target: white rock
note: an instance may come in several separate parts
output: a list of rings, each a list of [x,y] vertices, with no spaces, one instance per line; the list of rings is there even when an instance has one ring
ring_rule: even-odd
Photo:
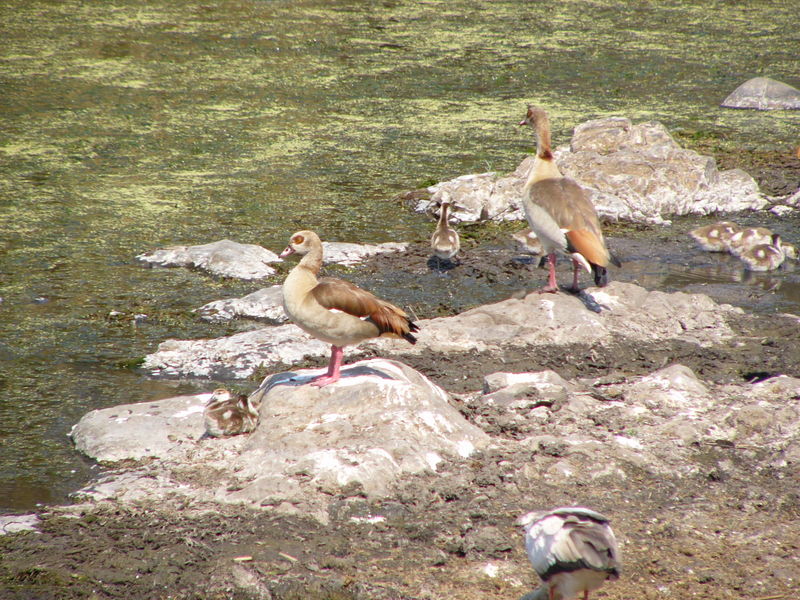
[[[257,393],[262,397],[259,426],[250,436],[198,440],[202,431],[201,409],[209,395],[186,397],[92,411],[77,424],[71,433],[79,450],[101,462],[154,456],[160,460],[144,464],[139,470],[106,477],[83,490],[77,495],[97,500],[139,501],[144,498],[183,494],[198,500],[244,503],[278,508],[319,501],[324,495],[337,493],[344,487],[353,485],[371,496],[384,496],[401,475],[435,470],[431,456],[464,458],[487,445],[489,438],[449,404],[447,393],[416,371],[399,362],[375,359],[344,366],[340,382],[321,388],[303,384],[321,370],[276,374],[266,379]],[[192,482],[184,475],[193,468],[202,468],[209,476]]]
[[[255,244],[241,244],[227,239],[216,242],[195,246],[173,246],[144,253],[135,258],[151,266],[174,267],[190,267],[204,270],[216,276],[237,278],[249,280],[263,278],[275,274],[276,270],[265,263],[280,262],[280,258],[273,252]]]
[[[16,514],[14,515],[0,515],[0,536],[27,531],[39,532],[37,528],[40,522],[38,515],[34,514]]]
[[[266,321],[272,324],[284,324],[288,319],[285,314],[283,307],[282,285],[274,285],[257,291],[240,298],[233,298],[214,301],[204,305],[194,311],[203,319],[210,322],[223,322],[238,318],[245,318]]]
[[[768,110],[783,110],[800,109],[800,90],[782,82],[766,77],[755,77],[743,83],[724,99],[720,106],[730,108]]]
[[[71,430],[69,435],[80,452],[100,462],[115,462],[120,460],[162,456],[177,443],[196,440],[204,433],[203,408],[211,396],[210,394],[175,397],[157,401],[116,406],[92,411],[83,416]]]
[[[171,377],[180,376],[206,377],[220,379],[250,377],[259,366],[273,366],[281,364],[295,364],[309,357],[319,357],[329,355],[330,346],[313,338],[292,324],[278,326],[244,332],[221,338],[183,341],[179,340],[168,340],[159,344],[158,351],[146,357],[142,367],[156,375]]]
[[[326,242],[323,242],[324,264],[339,264],[347,266],[351,266],[359,263],[370,257],[378,254],[385,253],[405,251],[408,247],[408,243],[402,243],[390,242],[378,244],[358,244],[343,242]]]

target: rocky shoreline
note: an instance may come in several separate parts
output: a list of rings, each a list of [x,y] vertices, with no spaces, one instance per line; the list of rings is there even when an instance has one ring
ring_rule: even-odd
[[[583,503],[610,515],[621,542],[624,577],[599,593],[609,598],[762,597],[789,599],[798,586],[800,525],[800,367],[797,358],[800,324],[794,315],[756,317],[702,294],[667,293],[617,281],[586,296],[524,294],[448,316],[422,320],[418,345],[409,348],[381,339],[348,352],[342,382],[320,390],[301,385],[311,370],[280,371],[285,366],[322,362],[329,349],[280,319],[274,288],[252,299],[198,309],[215,319],[246,317],[259,322],[257,328],[217,340],[165,341],[142,365],[150,376],[246,379],[262,368],[271,373],[254,393],[261,394],[261,422],[253,434],[215,439],[204,436],[202,412],[208,393],[109,408],[87,414],[71,432],[78,449],[106,466],[103,476],[75,494],[74,505],[47,508],[26,520],[16,515],[2,523],[0,581],[12,598],[34,597],[435,599],[480,595],[486,598],[517,598],[538,584],[523,554],[516,517],[535,507]],[[654,129],[613,120],[588,125],[578,133],[604,141],[602,148],[585,137],[559,157],[568,163],[576,147],[595,163],[616,152],[684,157],[669,136]],[[515,207],[496,203],[522,178],[525,163],[504,183],[496,176],[454,180],[429,189],[424,211],[444,189],[464,208],[461,220],[506,219]],[[612,194],[594,182],[609,217],[636,219],[653,224],[680,210],[664,204],[668,195],[686,209],[688,193],[643,191],[652,204]],[[709,182],[721,181],[706,159],[697,155],[706,180],[691,179],[705,212],[769,206],[741,174],[709,204]],[[205,252],[178,264],[200,268],[225,266]],[[238,262],[236,245],[221,248],[231,263]],[[627,191],[636,188],[631,178],[615,178]],[[796,194],[779,203],[793,211]],[[743,193],[730,204],[734,188]]]

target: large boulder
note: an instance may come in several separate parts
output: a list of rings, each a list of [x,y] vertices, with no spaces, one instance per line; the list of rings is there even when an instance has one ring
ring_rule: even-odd
[[[576,127],[569,147],[559,147],[554,154],[562,174],[576,180],[588,191],[599,215],[606,219],[651,223],[665,223],[671,215],[705,214],[763,208],[768,202],[760,195],[756,181],[741,169],[718,171],[714,159],[680,147],[662,124],[655,122],[635,124],[628,118],[608,118],[586,122]],[[485,220],[524,220],[521,204],[522,187],[533,164],[533,157],[526,157],[511,175],[503,176],[493,173],[463,176],[429,187],[430,198],[417,200],[414,207],[418,212],[430,211],[448,195],[454,206],[452,213],[454,220],[465,222]]]
[[[500,351],[505,347],[609,343],[621,338],[650,341],[675,338],[709,346],[733,335],[724,317],[742,310],[723,304],[718,304],[706,295],[649,291],[637,285],[613,281],[606,288],[590,290],[595,302],[602,308],[600,314],[588,310],[581,300],[569,294],[530,294],[526,297],[480,306],[455,316],[419,321],[418,343],[412,346],[401,340],[383,338],[362,343],[358,348],[347,348],[347,356],[358,355],[360,351],[389,352],[398,355],[474,351]],[[298,363],[307,358],[326,358],[330,351],[329,346],[305,333],[292,323],[208,340],[168,340],[160,344],[157,351],[146,357],[143,366],[151,375],[175,377],[247,378],[259,367],[268,369]]]
[[[782,82],[766,77],[755,77],[743,83],[724,99],[721,106],[727,108],[767,110],[795,110],[800,109],[800,90]]]
[[[148,457],[154,459],[138,468],[101,479],[78,494],[95,499],[113,498],[122,501],[181,494],[200,500],[245,503],[292,512],[299,504],[308,507],[325,496],[347,490],[372,497],[387,495],[392,485],[403,475],[434,470],[445,457],[461,459],[486,446],[489,438],[449,404],[447,393],[416,371],[400,362],[375,359],[344,366],[340,382],[321,388],[305,385],[319,370],[281,373],[268,377],[250,397],[261,404],[259,425],[252,434],[225,438],[207,438],[203,433],[201,413],[209,394],[114,407],[90,412],[70,432],[78,449],[97,461],[110,462]]]

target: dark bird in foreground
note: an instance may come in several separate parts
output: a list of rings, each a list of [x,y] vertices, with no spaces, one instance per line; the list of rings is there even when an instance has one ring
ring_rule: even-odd
[[[323,259],[323,247],[320,238],[312,231],[304,230],[291,235],[289,244],[281,254],[281,259],[296,253],[302,257],[298,265],[292,269],[283,284],[283,303],[286,314],[295,324],[314,337],[331,344],[332,350],[328,372],[312,380],[312,385],[324,386],[339,380],[344,347],[375,337],[391,337],[402,338],[413,344],[417,341],[413,334],[418,328],[403,310],[346,281],[333,278],[317,278]]]
[[[524,596],[524,600],[572,600],[579,597],[588,600],[589,593],[597,589],[608,579],[615,579],[619,577],[621,565],[616,539],[607,518],[601,514],[590,509],[581,507],[565,507],[543,512],[532,512],[519,519],[525,530],[525,545],[530,560],[534,568],[545,584],[542,588]]]
[[[609,252],[605,243],[597,214],[587,192],[575,180],[562,176],[555,162],[552,152],[549,120],[544,109],[529,105],[525,119],[519,125],[529,125],[534,129],[537,142],[537,154],[522,193],[522,204],[530,227],[540,241],[549,263],[548,284],[540,292],[558,292],[555,269],[557,255],[569,256],[573,260],[574,272],[571,291],[579,292],[578,275],[580,267],[585,268],[593,274],[595,284],[602,287],[607,284],[607,268],[610,263],[621,267],[620,261]]]

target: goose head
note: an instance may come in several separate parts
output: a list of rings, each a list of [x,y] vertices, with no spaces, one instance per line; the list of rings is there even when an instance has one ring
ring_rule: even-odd
[[[301,256],[308,254],[314,247],[322,245],[320,239],[314,231],[304,230],[295,233],[291,237],[288,245],[279,256],[285,258],[294,254]]]

